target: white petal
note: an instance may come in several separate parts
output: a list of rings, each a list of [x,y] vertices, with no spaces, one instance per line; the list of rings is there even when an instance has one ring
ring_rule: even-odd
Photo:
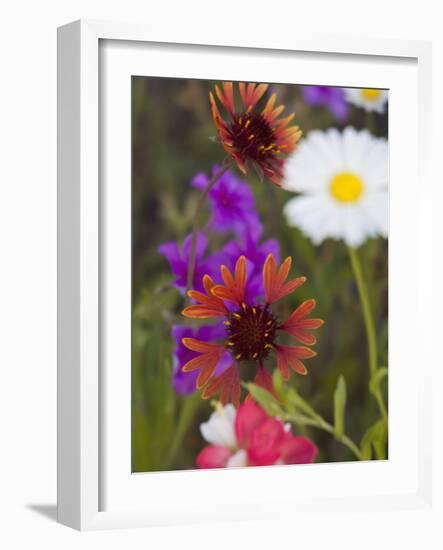
[[[225,408],[221,407],[212,413],[208,421],[200,425],[200,430],[203,437],[209,443],[226,447],[230,449],[236,449],[236,440],[234,427],[235,413],[235,407],[227,405]]]
[[[358,107],[361,107],[370,112],[374,112],[383,113],[385,109],[389,96],[388,90],[380,90],[379,98],[373,99],[368,99],[363,96],[362,92],[363,88],[346,88],[345,92],[347,100]]]
[[[228,459],[226,466],[227,468],[238,467],[243,467],[247,466],[247,455],[245,450],[239,450]]]
[[[302,147],[289,160],[292,180],[285,180],[287,189],[302,192],[284,206],[284,213],[290,226],[298,226],[317,245],[327,238],[342,239],[350,246],[357,247],[364,243],[367,239],[379,235],[386,236],[388,228],[388,144],[386,139],[373,137],[367,130],[357,130],[348,126],[342,133],[335,129],[311,132],[305,140]],[[337,173],[350,170],[361,179],[364,185],[364,194],[355,202],[340,202],[330,194],[330,183]]]

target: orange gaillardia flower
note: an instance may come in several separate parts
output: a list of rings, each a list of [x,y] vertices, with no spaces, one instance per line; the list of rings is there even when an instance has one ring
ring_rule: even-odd
[[[224,82],[221,89],[216,84],[215,92],[218,99],[229,114],[228,121],[222,118],[213,93],[209,93],[213,119],[217,129],[220,141],[224,148],[234,159],[242,172],[246,173],[250,166],[254,166],[261,177],[265,176],[276,185],[280,186],[283,175],[284,157],[294,150],[302,134],[298,126],[287,126],[294,117],[294,113],[282,118],[278,118],[284,109],[283,105],[275,106],[276,94],[272,93],[261,112],[254,109],[268,88],[268,84],[238,83],[243,109],[239,112],[235,112],[233,82]]]
[[[315,299],[306,300],[293,312],[285,322],[280,323],[273,307],[276,302],[294,291],[306,281],[305,277],[299,277],[287,281],[292,260],[289,256],[278,269],[271,253],[265,261],[263,268],[263,280],[265,303],[246,303],[245,290],[247,277],[245,256],[241,256],[237,261],[233,275],[225,266],[221,266],[221,274],[225,285],[216,285],[207,274],[203,280],[205,293],[191,290],[187,293],[196,303],[184,309],[183,315],[196,319],[215,318],[223,318],[226,329],[226,337],[222,343],[210,343],[191,338],[184,338],[183,343],[187,348],[199,354],[183,366],[183,371],[188,372],[200,370],[196,387],[203,390],[202,398],[207,399],[219,393],[222,404],[232,401],[237,407],[240,402],[240,370],[254,364],[255,370],[254,382],[272,392],[272,378],[265,366],[265,362],[271,354],[275,354],[277,367],[286,381],[289,377],[291,369],[301,375],[307,374],[307,370],[302,360],[313,357],[317,354],[309,347],[317,342],[310,331],[323,325],[322,319],[306,318],[316,305]],[[215,375],[217,366],[228,350],[232,358],[232,364],[219,375]],[[284,331],[304,345],[285,345],[278,342],[279,333]]]

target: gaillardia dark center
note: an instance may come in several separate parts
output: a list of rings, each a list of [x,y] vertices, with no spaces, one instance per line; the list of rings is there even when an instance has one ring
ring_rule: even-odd
[[[229,129],[233,145],[234,150],[236,150],[241,154],[243,158],[249,158],[257,161],[262,160],[267,156],[279,152],[276,148],[274,132],[269,123],[265,120],[261,114],[251,113],[237,117],[232,123]]]
[[[230,313],[226,322],[226,330],[227,336],[226,345],[233,355],[236,360],[250,360],[261,361],[268,355],[273,346],[276,337],[277,323],[277,319],[267,307],[261,306],[249,306],[244,304],[242,308]]]

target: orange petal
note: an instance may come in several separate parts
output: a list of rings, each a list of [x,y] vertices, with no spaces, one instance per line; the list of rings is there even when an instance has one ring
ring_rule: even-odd
[[[288,362],[285,354],[283,353],[279,353],[278,348],[277,350],[277,367],[279,370],[282,376],[283,380],[287,381],[289,378]]]
[[[294,337],[297,340],[302,343],[306,345],[314,345],[317,341],[315,336],[305,330],[303,330],[299,328],[284,328],[284,330]]]
[[[201,389],[210,379],[214,373],[218,362],[219,361],[209,360],[207,365],[202,368],[198,376],[196,383],[196,388]]]
[[[280,286],[285,282],[289,274],[290,269],[292,264],[292,259],[291,257],[287,257],[281,265],[278,271],[276,278],[276,284]]]
[[[267,121],[270,114],[273,109],[276,99],[277,95],[274,92],[269,98],[262,112],[262,115]]]
[[[304,375],[307,374],[307,370],[303,363],[299,360],[302,358],[310,358],[315,356],[316,352],[303,346],[293,346],[280,345],[276,346],[277,358],[277,364],[284,377],[283,372],[289,365],[296,373]]]
[[[311,319],[304,319],[300,320],[298,325],[300,328],[307,329],[315,329],[319,328],[324,325],[324,320],[317,318],[313,318]]]
[[[283,285],[277,292],[276,290],[275,296],[273,301],[277,301],[293,292],[300,286],[306,282],[306,277],[300,277],[292,280]]]
[[[226,404],[231,400],[234,406],[238,407],[240,403],[240,394],[241,390],[237,366],[234,365],[230,367],[219,376],[212,379],[203,390],[202,397],[204,399],[208,399],[216,394],[220,393],[220,400],[224,406]]]
[[[187,307],[182,311],[182,315],[186,317],[200,319],[210,318],[215,317],[224,317],[226,314],[226,310],[222,310],[221,308],[201,305],[192,305]]]
[[[189,361],[182,367],[182,371],[185,372],[191,372],[200,369],[204,368],[207,364],[208,360],[208,354],[203,354],[194,358]]]
[[[194,338],[189,338],[187,337],[182,339],[183,345],[189,349],[201,353],[224,353],[224,349],[223,345],[211,343],[199,340]]]
[[[227,288],[231,289],[235,287],[235,281],[229,269],[224,265],[222,265],[221,268],[221,275],[224,282]]]
[[[276,269],[275,261],[273,255],[269,254],[264,264],[263,269],[263,282],[265,293],[266,301],[270,303],[272,295],[273,285]]]

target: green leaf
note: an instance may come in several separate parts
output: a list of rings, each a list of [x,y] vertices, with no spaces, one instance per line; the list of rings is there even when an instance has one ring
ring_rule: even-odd
[[[246,383],[245,386],[252,396],[267,413],[272,416],[284,416],[284,412],[279,403],[272,394],[260,386],[252,383]]]
[[[360,445],[363,460],[372,460],[373,450],[377,459],[385,459],[386,457],[387,428],[387,424],[385,420],[381,419],[373,425],[365,432]]]
[[[387,376],[388,372],[388,371],[387,367],[380,367],[375,371],[370,380],[369,387],[370,392],[374,395],[377,391],[383,379]]]
[[[340,376],[338,380],[336,388],[334,394],[334,434],[337,439],[341,439],[344,434],[344,427],[345,421],[344,417],[345,413],[346,397],[346,385],[344,377]]]
[[[277,368],[274,372],[272,377],[273,381],[273,386],[275,391],[279,398],[283,401],[285,396],[285,392],[283,384],[283,378],[279,370]]]
[[[318,419],[319,415],[316,412],[297,392],[294,388],[291,388],[287,391],[286,396],[285,403],[288,408],[295,408],[313,418]]]

